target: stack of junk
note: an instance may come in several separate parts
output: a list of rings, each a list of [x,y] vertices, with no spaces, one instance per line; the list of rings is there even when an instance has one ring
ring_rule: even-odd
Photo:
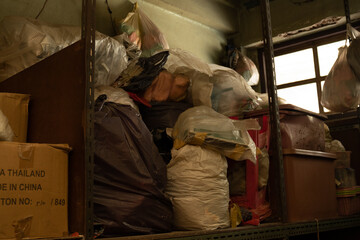
[[[259,83],[259,74],[254,63],[236,49],[232,52],[228,67],[206,63],[184,50],[170,48],[163,34],[140,9],[138,7],[117,25],[120,34],[112,38],[96,31],[95,52],[95,102],[94,125],[95,144],[94,193],[94,217],[96,225],[101,227],[100,235],[105,237],[160,233],[178,230],[212,230],[249,224],[257,225],[271,217],[268,180],[271,157],[269,150],[270,139],[269,114],[266,94],[256,93],[251,86]],[[294,221],[337,216],[337,196],[342,215],[351,214],[357,210],[352,208],[359,199],[359,189],[354,181],[354,173],[349,164],[349,152],[325,144],[325,117],[288,104],[282,104],[280,108],[280,123],[284,154],[284,162],[289,218]],[[68,46],[80,39],[80,28],[69,26],[55,26],[34,19],[7,16],[0,24],[0,82]],[[14,138],[22,135],[12,125],[0,95],[0,129],[1,147],[19,143],[8,143]],[[325,152],[336,152],[340,158],[336,168],[337,192],[335,188],[334,154]],[[45,172],[55,178],[66,177],[64,173]],[[68,151],[69,146],[53,147],[49,147],[64,152]],[[64,189],[56,199],[63,199],[67,193]],[[53,232],[65,231],[59,226],[57,230],[48,229]],[[326,192],[320,196],[313,191]],[[304,208],[304,203],[313,206]],[[53,189],[59,189],[59,185],[55,185]],[[57,217],[63,224],[67,222]],[[315,174],[321,170],[324,174]],[[1,157],[5,150],[0,150]]]

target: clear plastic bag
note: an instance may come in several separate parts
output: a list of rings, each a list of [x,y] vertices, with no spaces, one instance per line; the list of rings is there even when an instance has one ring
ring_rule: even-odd
[[[232,69],[213,64],[206,64],[196,57],[180,49],[171,49],[168,59],[164,67],[171,73],[186,75],[190,80],[190,85],[188,91],[188,98],[187,100],[195,106],[199,106],[204,105],[212,108],[218,112],[227,116],[239,116],[243,111],[255,109],[258,105],[256,92],[249,86],[244,78]]]
[[[239,116],[243,111],[247,111],[256,109],[258,105],[257,98],[257,94],[250,86],[242,76],[232,69],[213,64],[210,65],[213,75],[210,79],[210,83],[212,83],[213,87],[211,95],[211,99],[212,107],[214,110],[227,116]]]
[[[360,103],[360,81],[358,81],[348,62],[347,58],[348,46],[343,47],[339,48],[339,54],[337,59],[325,80],[322,94],[321,103],[323,106],[332,111],[339,112],[344,112],[356,108]]]
[[[256,159],[256,147],[247,130],[252,129],[260,129],[259,125],[257,121],[253,119],[243,120],[232,120],[221,114],[206,106],[198,106],[189,109],[182,113],[180,115],[174,127],[172,135],[174,140],[174,148],[179,149],[187,144],[198,145],[216,151],[233,160],[244,160],[249,159],[255,163]]]
[[[33,19],[27,18],[10,16],[12,17],[5,17],[0,23],[0,82],[25,69],[47,57],[80,40],[81,31],[79,27],[72,26],[54,25],[49,24]],[[95,49],[95,85],[109,85],[114,82],[123,70],[127,67],[128,61],[126,50],[123,44],[112,38],[98,32],[96,32]]]
[[[145,57],[149,57],[161,50],[165,49],[169,49],[169,46],[165,38],[165,37],[155,24],[151,20],[146,14],[137,7],[137,4],[135,4],[135,8],[133,12],[128,13],[127,17],[118,23],[120,29],[122,33],[126,33],[131,41],[137,45],[143,51],[141,56]]]

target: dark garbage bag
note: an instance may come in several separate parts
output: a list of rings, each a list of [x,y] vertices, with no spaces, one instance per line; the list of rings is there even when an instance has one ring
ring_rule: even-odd
[[[100,105],[100,110],[95,110],[94,133],[95,131],[94,204],[95,223],[104,225],[104,231],[103,236],[119,236],[167,232],[172,230],[173,215],[171,202],[165,197],[164,190],[167,180],[165,164],[152,140],[152,136],[137,111],[129,106],[107,102]]]
[[[173,128],[177,120],[179,115],[186,110],[192,107],[192,104],[184,102],[172,102],[151,102],[152,107],[151,108],[144,106],[139,106],[139,110],[145,123],[150,130],[158,128]]]
[[[139,109],[143,120],[146,125],[151,132],[153,136],[154,143],[158,148],[160,154],[166,163],[169,163],[171,159],[171,150],[173,146],[173,141],[172,137],[167,135],[166,128],[173,128],[180,114],[192,106],[193,105],[185,102],[172,102],[151,102],[152,107],[148,107],[144,105],[139,105]]]

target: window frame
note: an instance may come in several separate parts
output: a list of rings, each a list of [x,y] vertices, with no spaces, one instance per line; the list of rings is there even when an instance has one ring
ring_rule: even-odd
[[[289,83],[278,85],[276,85],[277,89],[283,89],[302,85],[306,84],[315,83],[317,88],[317,92],[318,104],[320,114],[327,114],[332,112],[324,112],[324,108],[321,104],[321,82],[325,80],[326,76],[321,76],[320,73],[319,61],[317,49],[318,46],[338,41],[343,40],[345,41],[346,33],[346,25],[341,25],[330,29],[321,31],[301,37],[295,38],[290,40],[286,40],[279,43],[274,43],[274,57],[302,50],[311,48],[313,52],[314,67],[315,73],[315,78],[306,79]],[[260,89],[262,93],[266,92],[266,72],[264,61],[264,49],[260,48],[258,51],[258,56],[260,79]],[[360,29],[360,19],[352,23],[352,26],[358,30]]]

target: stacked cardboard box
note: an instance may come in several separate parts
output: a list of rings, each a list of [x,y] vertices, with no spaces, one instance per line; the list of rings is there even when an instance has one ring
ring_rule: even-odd
[[[49,144],[25,143],[27,134],[28,109],[29,95],[23,94],[0,93],[0,108],[7,117],[12,128],[15,134],[15,142],[0,141],[0,239],[44,238],[53,237],[61,237],[68,233],[68,154],[70,147],[66,144]]]

